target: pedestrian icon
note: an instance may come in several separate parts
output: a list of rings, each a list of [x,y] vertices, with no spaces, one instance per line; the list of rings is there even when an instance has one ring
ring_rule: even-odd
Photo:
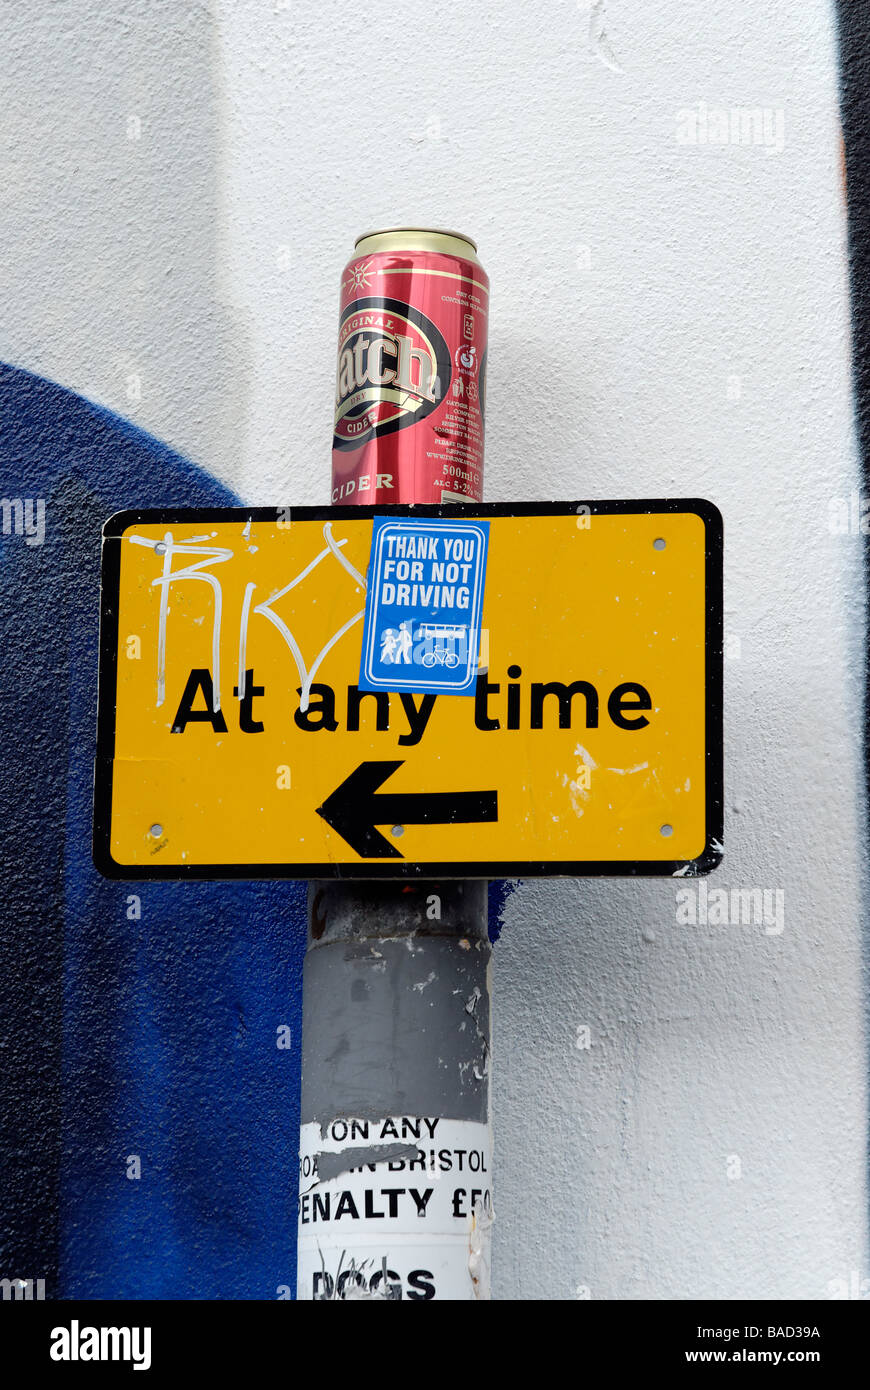
[[[398,630],[394,628],[386,628],[381,635],[381,662],[386,664],[395,663],[410,663],[413,643],[413,633],[409,623],[405,621],[399,624]]]

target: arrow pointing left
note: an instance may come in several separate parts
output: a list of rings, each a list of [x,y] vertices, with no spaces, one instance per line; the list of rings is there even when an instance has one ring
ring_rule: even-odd
[[[404,762],[398,761],[363,761],[324,802],[316,811],[362,858],[401,858],[405,857],[375,828],[377,824],[464,824],[496,821],[498,817],[498,791],[407,793],[378,793],[378,789]]]

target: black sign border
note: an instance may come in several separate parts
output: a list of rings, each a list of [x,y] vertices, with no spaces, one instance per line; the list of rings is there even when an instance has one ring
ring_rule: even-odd
[[[701,498],[570,502],[492,503],[305,507],[163,508],[120,511],[103,526],[97,739],[94,785],[93,859],[97,870],[108,879],[135,882],[149,880],[213,880],[318,879],[369,880],[508,879],[538,877],[696,877],[716,869],[723,855],[723,520],[717,506]],[[275,522],[278,518],[303,521],[360,520],[379,515],[448,518],[485,518],[585,514],[590,516],[696,514],[705,525],[706,673],[706,842],[702,854],[694,860],[604,861],[506,861],[451,863],[398,860],[352,863],[136,866],[119,864],[111,855],[111,819],[119,636],[118,632],[121,536],[133,524],[209,524],[215,522]]]

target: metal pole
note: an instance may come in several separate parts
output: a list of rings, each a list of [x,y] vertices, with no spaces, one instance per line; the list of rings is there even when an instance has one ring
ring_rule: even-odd
[[[312,883],[309,894],[309,942],[304,975],[298,1298],[364,1297],[465,1299],[488,1298],[492,1168],[489,1120],[490,1008],[486,883],[479,881],[410,884]]]

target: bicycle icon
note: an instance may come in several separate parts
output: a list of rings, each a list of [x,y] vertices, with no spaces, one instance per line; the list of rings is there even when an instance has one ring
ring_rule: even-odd
[[[453,648],[456,642],[467,642],[467,629],[463,626],[425,626],[420,633],[425,643],[438,643],[451,645],[435,645],[427,648],[422,655],[421,659],[423,666],[430,669],[439,664],[451,669],[458,667],[460,659]]]

